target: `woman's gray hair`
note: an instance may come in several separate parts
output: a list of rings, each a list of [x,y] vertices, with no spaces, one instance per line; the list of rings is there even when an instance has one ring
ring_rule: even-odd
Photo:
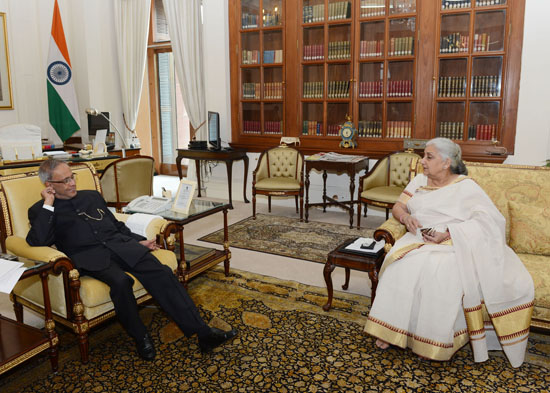
[[[59,160],[53,159],[48,159],[41,164],[38,171],[38,176],[42,183],[44,183],[51,180],[54,171],[60,164],[64,164],[64,162]]]
[[[459,145],[455,143],[451,140],[447,138],[438,137],[430,140],[426,143],[426,146],[434,146],[441,156],[443,160],[450,159],[451,162],[450,169],[453,174],[467,175],[468,173],[467,169],[461,157],[461,149]]]

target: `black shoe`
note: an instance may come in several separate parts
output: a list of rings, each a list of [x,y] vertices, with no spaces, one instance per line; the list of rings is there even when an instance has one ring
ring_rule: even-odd
[[[151,338],[149,334],[147,333],[142,340],[136,340],[137,351],[140,357],[145,360],[150,361],[155,358],[156,352]]]
[[[203,353],[212,351],[216,347],[234,338],[237,334],[237,330],[233,329],[229,331],[223,331],[219,329],[215,328],[211,328],[211,332],[206,336],[199,338],[199,345],[200,349]]]

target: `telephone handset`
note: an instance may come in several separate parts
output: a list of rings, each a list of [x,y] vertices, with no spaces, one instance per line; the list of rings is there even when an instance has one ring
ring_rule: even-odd
[[[127,210],[132,212],[136,212],[150,214],[156,214],[161,212],[170,208],[172,204],[172,200],[168,198],[159,197],[155,196],[149,196],[145,195],[137,198],[130,202],[127,206]]]

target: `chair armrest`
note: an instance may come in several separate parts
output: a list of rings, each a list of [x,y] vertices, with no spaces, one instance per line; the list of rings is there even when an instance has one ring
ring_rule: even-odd
[[[376,163],[375,167],[365,175],[361,177],[359,181],[359,185],[360,193],[367,190],[372,188],[385,186],[389,184],[387,184],[387,172],[388,160],[389,159],[385,158]]]
[[[67,258],[67,256],[62,252],[51,247],[42,246],[36,247],[29,245],[24,238],[17,236],[9,236],[6,240],[6,247],[8,252],[12,254],[26,258],[44,262],[54,262],[62,258]]]
[[[384,239],[386,243],[385,247],[389,247],[386,252],[394,245],[396,240],[403,236],[406,232],[406,227],[393,217],[392,217],[386,221],[379,227],[375,230],[374,235],[374,239],[378,241]]]

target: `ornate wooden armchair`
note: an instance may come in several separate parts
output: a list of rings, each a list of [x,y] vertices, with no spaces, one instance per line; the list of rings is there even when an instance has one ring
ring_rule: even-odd
[[[256,194],[264,195],[268,196],[268,211],[271,212],[271,196],[295,196],[296,208],[296,212],[300,214],[300,220],[303,220],[303,196],[304,192],[303,171],[304,159],[303,154],[296,149],[285,145],[281,145],[267,150],[262,153],[259,158],[258,164],[253,173],[252,192],[252,197],[253,217],[256,218]],[[301,201],[298,203],[298,196]]]
[[[147,156],[137,155],[125,158],[122,158],[111,163],[106,167],[100,178],[103,195],[108,205],[116,208],[117,212],[121,212],[121,209],[134,199],[143,195],[153,195],[154,158]]]
[[[368,204],[375,206],[386,208],[386,220],[389,216],[389,211],[395,203],[403,190],[412,178],[416,175],[420,157],[419,155],[410,151],[393,153],[381,158],[371,170],[359,179],[359,201],[364,204],[364,213],[366,217]],[[358,227],[360,224],[361,210],[359,207],[358,212]]]
[[[29,207],[41,198],[40,193],[43,187],[36,172],[0,177],[1,234],[0,238],[2,251],[32,259],[52,263],[54,275],[49,275],[48,282],[51,304],[54,320],[73,329],[78,338],[82,362],[88,362],[88,330],[114,316],[114,308],[110,298],[108,286],[92,277],[81,277],[71,261],[66,255],[52,247],[30,247],[25,239],[30,227],[27,214]],[[23,322],[23,306],[43,314],[44,308],[41,283],[39,277],[25,279],[18,283],[10,295],[13,302],[17,320]],[[101,191],[100,183],[93,166],[86,164],[70,165],[76,175],[77,189],[94,189]],[[175,270],[178,266],[174,252],[166,250],[158,250],[153,253],[163,263]],[[165,220],[158,218],[150,222],[146,232],[147,238],[153,238],[164,229],[167,224]],[[136,279],[133,291],[139,304],[152,298]],[[118,219],[125,220],[129,215],[116,214]]]

